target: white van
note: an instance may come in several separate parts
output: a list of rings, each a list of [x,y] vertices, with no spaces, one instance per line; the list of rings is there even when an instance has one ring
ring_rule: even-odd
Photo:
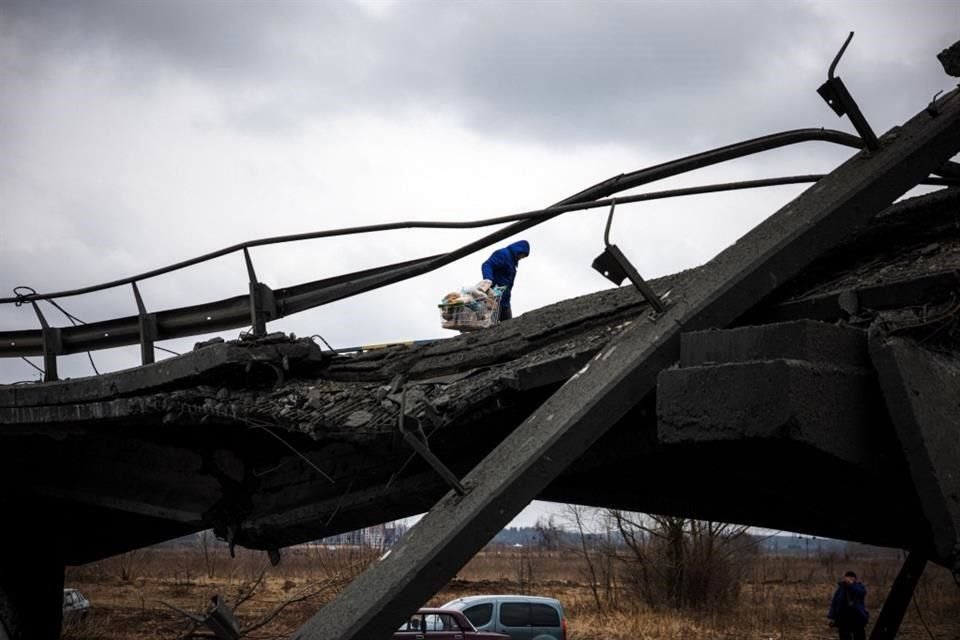
[[[512,640],[566,640],[567,635],[566,622],[560,601],[554,598],[519,595],[479,595],[459,598],[444,604],[442,608],[460,610],[478,630],[496,632],[509,635]]]

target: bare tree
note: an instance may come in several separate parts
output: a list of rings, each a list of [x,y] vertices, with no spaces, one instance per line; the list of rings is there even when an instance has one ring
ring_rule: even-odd
[[[595,606],[599,613],[617,606],[618,601],[615,559],[619,552],[618,545],[611,538],[610,521],[605,511],[578,505],[566,505],[563,517],[574,529],[577,535],[577,549],[583,560],[584,565],[583,574],[589,583]]]
[[[700,521],[673,516],[651,515],[609,510],[609,515],[629,553],[627,570],[633,590],[650,606],[667,605],[675,608],[690,607],[715,609],[729,604],[737,598],[743,563],[738,562],[738,556],[746,552],[745,535],[748,527],[708,521]]]
[[[202,555],[207,578],[212,580],[215,577],[218,560],[217,555],[217,542],[212,530],[205,530],[197,534],[197,543]]]
[[[123,582],[128,583],[134,581],[141,573],[150,555],[149,549],[144,548],[142,549],[137,549],[114,556],[105,561],[107,565],[112,573]]]
[[[538,548],[542,554],[545,552],[554,552],[559,550],[561,546],[562,534],[562,529],[555,520],[555,517],[552,513],[548,518],[540,517],[535,524],[538,540]]]

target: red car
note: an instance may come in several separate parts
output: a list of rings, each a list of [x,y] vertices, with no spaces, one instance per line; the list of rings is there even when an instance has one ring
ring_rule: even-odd
[[[393,640],[510,640],[510,636],[498,633],[477,631],[461,611],[437,608],[421,608],[402,625],[393,635]]]

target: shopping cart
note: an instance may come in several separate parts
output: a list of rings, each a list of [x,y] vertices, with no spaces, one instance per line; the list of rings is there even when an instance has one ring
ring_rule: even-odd
[[[449,294],[446,299],[438,305],[441,315],[441,328],[464,332],[473,331],[487,328],[499,322],[500,300],[506,287],[492,287],[483,295],[479,295],[476,290],[458,295],[454,300]]]

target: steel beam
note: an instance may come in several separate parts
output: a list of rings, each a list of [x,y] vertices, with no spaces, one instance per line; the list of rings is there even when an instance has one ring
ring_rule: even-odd
[[[688,289],[677,293],[674,304],[655,320],[638,318],[526,420],[462,480],[469,492],[463,497],[449,491],[390,554],[360,576],[297,632],[293,638],[342,640],[389,637],[404,618],[436,593],[468,560],[572,462],[654,387],[658,372],[678,360],[680,331],[727,326],[844,239],[960,150],[960,101],[956,90],[941,99],[934,115],[925,109],[892,135],[885,137],[879,150],[868,155],[859,153],[709,262]]]

